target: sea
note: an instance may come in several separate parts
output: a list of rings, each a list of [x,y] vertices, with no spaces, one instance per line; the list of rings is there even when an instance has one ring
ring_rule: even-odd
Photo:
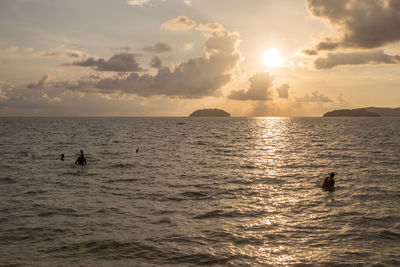
[[[400,266],[400,118],[0,118],[0,266]],[[331,172],[335,172],[335,190],[325,191],[321,188],[322,182]],[[86,166],[74,165],[81,149],[88,161]],[[60,160],[60,154],[65,154],[65,160]]]

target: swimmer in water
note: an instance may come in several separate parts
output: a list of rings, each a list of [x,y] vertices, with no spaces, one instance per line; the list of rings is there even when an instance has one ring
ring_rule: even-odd
[[[64,161],[64,154],[61,154],[60,159],[60,160]]]
[[[77,160],[76,159],[75,165],[84,165],[88,164],[86,162],[85,156],[84,158],[83,150],[80,150],[80,155]]]
[[[336,173],[331,173],[330,176],[325,178],[323,183],[322,188],[327,189],[333,189],[335,182],[334,178],[335,174]]]

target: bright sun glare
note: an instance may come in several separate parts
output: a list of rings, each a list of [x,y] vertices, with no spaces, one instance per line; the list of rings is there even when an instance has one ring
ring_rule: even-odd
[[[264,53],[264,63],[266,66],[273,67],[278,67],[282,65],[283,60],[281,56],[279,51],[275,50],[270,50]]]

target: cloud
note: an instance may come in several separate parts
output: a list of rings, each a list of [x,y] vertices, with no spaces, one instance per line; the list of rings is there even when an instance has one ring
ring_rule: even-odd
[[[278,93],[279,98],[281,98],[288,99],[289,97],[289,88],[290,88],[289,84],[284,84],[280,86],[276,89]]]
[[[132,50],[131,49],[131,47],[127,46],[123,46],[118,48],[121,50],[128,51]]]
[[[42,79],[36,82],[31,83],[27,85],[27,88],[32,89],[44,89],[46,85],[50,83],[54,78],[55,77],[50,74],[45,74],[42,78]]]
[[[318,55],[319,51],[323,50],[325,51],[329,51],[336,50],[339,46],[339,44],[334,40],[330,38],[325,38],[325,40],[319,43],[312,49],[308,49],[301,51],[305,54],[311,56]]]
[[[48,52],[43,54],[44,57],[53,57],[61,55],[63,53],[60,51],[55,51],[51,52]]]
[[[127,4],[129,5],[136,6],[142,6],[147,3],[151,1],[149,0],[127,0]]]
[[[253,110],[251,112],[250,116],[253,117],[263,117],[268,116],[269,106],[264,102],[256,102],[253,106]]]
[[[385,54],[383,50],[379,50],[377,51],[364,52],[342,53],[330,53],[325,57],[321,57],[315,60],[314,63],[316,69],[329,69],[339,65],[349,65],[372,64],[400,64],[400,56],[396,55],[394,56]]]
[[[55,51],[43,53],[43,56],[46,57],[66,56],[70,57],[79,58],[83,58],[87,57],[87,53],[82,51],[76,50],[69,50],[67,51]]]
[[[199,24],[196,28],[196,30],[206,32],[216,32],[225,31],[225,28],[219,23],[209,23],[207,24]]]
[[[52,86],[78,92],[89,93],[112,94],[131,94],[144,97],[157,96],[155,95],[163,96],[185,98],[201,98],[209,96],[217,96],[221,95],[221,88],[231,81],[233,71],[240,59],[240,54],[238,50],[240,36],[235,33],[224,32],[222,33],[215,33],[205,42],[204,55],[175,65],[172,70],[167,67],[163,67],[160,58],[154,57],[150,65],[158,69],[155,75],[146,74],[140,75],[134,72],[128,73],[119,73],[113,76],[99,80],[85,79],[74,81],[64,81],[50,84]],[[84,65],[91,66],[99,66],[98,61],[93,60],[84,63]]]
[[[129,53],[122,53],[120,54],[113,55],[110,59],[106,60],[102,59],[96,59],[91,57],[86,60],[82,61],[76,61],[72,63],[73,66],[92,67],[99,71],[103,71],[126,72],[138,72],[143,70],[136,61],[135,54]]]
[[[249,89],[245,90],[240,90],[231,92],[228,96],[229,99],[246,101],[247,100],[260,101],[271,100],[271,93],[268,91],[273,87],[274,77],[268,72],[264,72],[262,73],[257,73],[249,78],[250,85]]]
[[[150,65],[152,68],[161,69],[162,67],[162,63],[161,59],[157,56],[155,56],[152,60],[150,64]]]
[[[186,16],[178,16],[178,17],[171,19],[163,23],[162,26],[164,28],[173,31],[187,31],[191,29],[196,26],[196,23],[192,20]]]
[[[8,99],[12,93],[14,86],[9,83],[1,81],[0,82],[0,102]]]
[[[87,53],[82,51],[76,50],[69,50],[71,51],[67,51],[66,54],[67,56],[75,58],[85,58],[89,55]]]
[[[311,96],[308,94],[307,94],[303,97],[297,98],[295,99],[299,102],[312,102],[329,103],[334,101],[330,99],[331,98],[325,96],[322,94],[320,94],[317,90],[313,92]]]
[[[145,4],[150,2],[152,0],[127,0],[127,4],[130,5],[135,6],[139,6],[141,7],[145,5]],[[188,6],[191,6],[192,4],[192,0],[183,0],[183,3]],[[166,2],[168,0],[159,0],[162,2]]]
[[[186,43],[183,48],[185,51],[188,51],[193,49],[194,45],[193,43]]]
[[[333,38],[327,38],[317,44],[313,49],[304,51],[307,53],[316,53],[322,50],[334,50],[340,47],[347,48],[363,48],[371,49],[383,46],[390,43],[400,41],[400,1],[396,0],[308,0],[308,8],[313,15],[326,21],[335,28],[338,34]]]
[[[147,46],[142,49],[143,50],[149,53],[161,53],[168,52],[172,51],[172,48],[170,44],[164,43],[159,42],[152,46]]]

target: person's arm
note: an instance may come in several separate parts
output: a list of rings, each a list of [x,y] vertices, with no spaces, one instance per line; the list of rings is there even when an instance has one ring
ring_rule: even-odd
[[[87,165],[86,159],[84,157],[84,165]]]
[[[325,178],[323,183],[321,187],[323,188],[328,187],[328,178]]]

